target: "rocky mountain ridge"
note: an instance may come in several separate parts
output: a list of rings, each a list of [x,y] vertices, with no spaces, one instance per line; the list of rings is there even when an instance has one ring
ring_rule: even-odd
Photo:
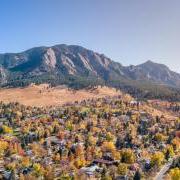
[[[102,84],[102,83],[114,86],[118,84],[120,86],[124,85],[128,87],[130,86],[133,87],[137,84],[147,83],[155,85],[160,85],[167,86],[173,88],[180,88],[180,74],[177,73],[170,70],[167,66],[150,61],[144,63],[136,66],[133,65],[129,66],[124,66],[121,64],[112,60],[104,55],[95,52],[82,47],[81,46],[60,44],[50,47],[36,47],[20,53],[12,53],[0,54],[0,85],[4,87],[5,86],[11,87],[18,86],[23,86],[27,85],[32,82],[39,83],[51,83],[55,85],[64,84],[80,84],[79,87],[84,86],[91,84]]]

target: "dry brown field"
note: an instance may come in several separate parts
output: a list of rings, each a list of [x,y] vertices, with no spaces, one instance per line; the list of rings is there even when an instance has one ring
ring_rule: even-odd
[[[34,84],[24,88],[16,88],[0,89],[0,101],[2,101],[6,103],[11,102],[18,102],[25,105],[31,106],[35,106],[39,107],[44,106],[57,106],[62,105],[68,103],[72,103],[76,101],[81,101],[86,99],[99,98],[110,96],[114,96],[121,95],[122,93],[113,88],[103,87],[99,87],[92,89],[84,89],[76,91],[71,89],[69,89],[63,86],[53,87],[52,89],[48,84],[34,85]]]

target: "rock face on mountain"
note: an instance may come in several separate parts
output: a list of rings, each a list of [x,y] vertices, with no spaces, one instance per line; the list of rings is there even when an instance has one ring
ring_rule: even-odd
[[[164,65],[155,63],[150,61],[144,63],[136,66],[123,66],[119,63],[113,61],[104,55],[97,53],[79,46],[67,45],[62,44],[50,47],[39,47],[28,50],[21,53],[14,53],[0,54],[0,82],[1,86],[21,86],[27,84],[23,82],[31,83],[32,82],[42,83],[40,82],[51,82],[55,80],[56,84],[61,83],[66,83],[70,81],[74,78],[89,78],[106,82],[116,81],[121,82],[121,81],[132,82],[136,81],[141,82],[141,81],[150,82],[154,84],[160,84],[180,88],[180,74],[174,72]]]

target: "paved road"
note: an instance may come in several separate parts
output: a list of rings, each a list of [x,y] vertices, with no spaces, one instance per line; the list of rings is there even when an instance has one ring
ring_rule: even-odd
[[[165,174],[169,169],[171,166],[173,162],[173,158],[172,160],[165,164],[158,173],[155,177],[154,180],[163,180],[163,178]]]

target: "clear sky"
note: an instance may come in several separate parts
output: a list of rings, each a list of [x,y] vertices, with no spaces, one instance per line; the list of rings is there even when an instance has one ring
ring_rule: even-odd
[[[48,46],[58,44],[69,44],[80,45],[104,54],[114,60],[126,65],[132,64],[136,65],[145,61],[150,60],[168,65],[173,70],[180,72],[180,0],[0,0],[0,53],[9,52],[19,52],[35,46],[39,46],[44,45]]]

